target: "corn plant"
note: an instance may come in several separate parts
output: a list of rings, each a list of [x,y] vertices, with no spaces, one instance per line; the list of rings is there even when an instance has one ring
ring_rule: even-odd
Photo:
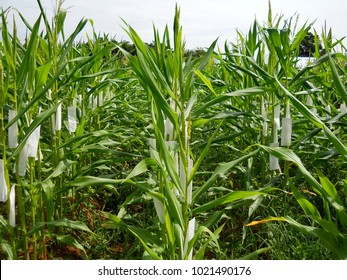
[[[52,240],[74,246],[85,252],[85,250],[76,239],[69,235],[62,234],[63,227],[85,231],[91,233],[90,229],[81,222],[68,220],[64,212],[64,199],[68,196],[76,199],[73,188],[65,186],[78,175],[77,157],[68,153],[72,147],[62,143],[71,135],[81,136],[85,128],[85,122],[82,116],[85,108],[87,96],[83,93],[79,105],[77,101],[77,93],[70,94],[71,88],[80,91],[86,90],[88,83],[76,89],[77,81],[90,81],[107,78],[107,72],[103,72],[104,64],[99,62],[100,57],[104,58],[116,47],[111,45],[92,48],[91,53],[79,53],[75,47],[75,38],[89,21],[81,20],[72,34],[66,38],[64,32],[64,23],[67,11],[62,8],[63,1],[57,1],[53,18],[51,24],[45,13],[40,1],[37,2],[42,13],[32,27],[19,12],[19,15],[30,32],[23,45],[17,37],[15,21],[12,34],[8,29],[6,15],[8,11],[2,11],[1,71],[1,164],[3,200],[8,202],[8,219],[1,219],[2,223],[11,237],[12,244],[3,243],[4,249],[10,258],[42,259],[47,258],[46,244]],[[18,202],[19,226],[14,221],[14,196]],[[99,90],[95,83],[91,86],[96,95]],[[40,33],[40,27],[43,22],[45,32]],[[81,119],[77,120],[77,110],[81,112]],[[68,119],[66,127],[62,121]],[[7,124],[4,115],[8,113]],[[97,121],[93,126],[97,129]],[[94,67],[93,72],[89,68]]]
[[[125,209],[121,210],[118,215],[105,214],[115,225],[126,229],[133,233],[140,241],[150,258],[157,259],[200,259],[204,257],[205,251],[211,242],[218,248],[218,237],[223,225],[212,231],[208,228],[212,220],[219,221],[224,211],[219,212],[211,217],[205,224],[198,226],[198,216],[213,208],[242,202],[249,199],[254,199],[265,194],[267,190],[251,191],[230,191],[226,194],[205,202],[201,201],[219,176],[254,155],[257,151],[251,153],[231,162],[219,165],[209,180],[199,187],[193,187],[193,180],[217,133],[223,121],[219,124],[199,156],[193,157],[190,143],[193,131],[194,121],[198,121],[197,111],[202,115],[206,109],[197,107],[198,93],[195,86],[195,81],[199,79],[215,94],[210,82],[202,72],[204,68],[211,59],[216,40],[211,46],[203,57],[197,61],[193,60],[187,60],[184,56],[184,44],[182,38],[182,28],[179,23],[180,11],[177,7],[173,27],[173,47],[166,27],[162,41],[160,41],[159,32],[154,28],[155,43],[153,48],[145,45],[135,31],[127,24],[127,31],[136,48],[136,56],[132,56],[127,53],[132,68],[136,74],[141,85],[148,94],[148,100],[152,115],[152,122],[153,138],[149,139],[150,158],[142,160],[125,179],[123,183],[130,183],[136,186],[152,199],[156,212],[160,235],[156,236],[145,230],[129,225],[123,220],[126,216]],[[217,103],[232,96],[253,94],[251,89],[219,96],[212,102]],[[150,179],[144,184],[133,179],[148,170],[148,168],[155,169],[156,173],[151,172]],[[201,236],[206,236],[206,241],[201,243],[194,254],[194,248]],[[252,90],[258,94],[262,89]],[[218,115],[216,119],[224,119]]]
[[[273,79],[271,83],[273,87],[271,91],[284,100],[286,105],[285,114],[288,120],[289,113],[294,114],[297,119],[291,132],[295,135],[295,130],[305,123],[312,125],[309,132],[302,138],[298,138],[292,146],[289,141],[283,141],[289,144],[286,148],[279,148],[272,145],[262,147],[270,156],[270,164],[272,158],[284,160],[286,181],[303,211],[312,222],[310,226],[298,222],[290,217],[270,218],[250,223],[252,225],[274,221],[285,221],[300,231],[318,238],[321,244],[333,253],[334,258],[345,259],[346,242],[345,237],[346,213],[343,201],[334,185],[317,167],[313,171],[308,171],[300,158],[294,151],[300,152],[305,149],[304,142],[310,140],[314,142],[321,138],[320,144],[324,144],[326,151],[316,156],[317,159],[324,154],[330,154],[329,159],[336,161],[338,164],[346,160],[346,147],[344,139],[340,137],[338,132],[342,127],[332,125],[335,119],[340,119],[344,115],[338,113],[332,118],[331,107],[337,109],[336,105],[328,104],[333,94],[340,104],[346,101],[346,91],[341,74],[344,70],[339,64],[339,60],[346,61],[345,56],[337,52],[332,52],[332,44],[328,42],[323,32],[322,38],[325,43],[326,54],[322,55],[316,52],[316,61],[300,70],[296,68],[293,62],[289,68],[285,67],[291,61],[295,62],[297,55],[295,51],[303,35],[307,33],[310,27],[300,30],[292,41],[292,45],[288,45],[290,38],[283,40],[286,30],[272,29],[268,30],[269,34],[268,41],[270,54],[277,55],[276,67],[281,66],[280,70],[275,73],[268,70],[264,73],[258,72],[268,82],[269,76]],[[289,175],[290,163],[294,163],[301,175],[312,189],[323,201],[323,208],[321,211],[301,193],[296,186],[296,181]],[[328,69],[329,78],[311,78],[309,74],[321,67]],[[283,125],[282,130],[287,130],[289,124]],[[336,211],[336,217],[332,218],[331,211]],[[315,179],[313,173],[318,175],[320,182]],[[295,108],[291,113],[288,108]],[[329,108],[328,113],[322,108]],[[328,82],[330,87],[326,88]],[[286,52],[287,48],[291,52]],[[338,183],[343,186],[343,182]],[[300,96],[304,95],[306,99]],[[323,83],[324,87],[320,88]]]

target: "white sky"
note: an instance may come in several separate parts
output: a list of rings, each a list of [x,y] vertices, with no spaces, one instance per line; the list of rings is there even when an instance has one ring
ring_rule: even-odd
[[[181,8],[181,21],[187,48],[207,47],[219,36],[219,45],[223,45],[225,40],[231,42],[236,40],[236,29],[246,33],[256,17],[259,22],[266,22],[268,10],[268,0],[215,0],[211,1],[203,0],[143,0],[139,1],[133,0],[65,0],[64,7],[69,9],[66,24],[66,34],[70,34],[82,17],[94,20],[95,31],[101,34],[109,34],[117,40],[129,40],[122,28],[123,24],[121,17],[136,30],[144,41],[149,42],[153,41],[152,23],[162,32],[166,24],[172,25],[176,1]],[[271,0],[273,16],[284,13],[284,20],[292,17],[295,13],[299,14],[300,23],[316,21],[314,27],[319,35],[326,20],[327,27],[332,28],[334,36],[339,39],[347,35],[347,0]],[[39,13],[38,5],[36,0],[1,0],[0,7],[5,9],[10,6],[17,8],[30,23],[34,23]],[[41,0],[48,15],[52,14],[54,0]],[[20,25],[20,19],[16,19],[20,35],[24,37],[24,32]],[[91,31],[90,25],[82,31],[82,36]],[[12,21],[11,16],[7,20]]]

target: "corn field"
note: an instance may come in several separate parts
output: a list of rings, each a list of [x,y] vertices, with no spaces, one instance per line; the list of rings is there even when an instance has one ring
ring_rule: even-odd
[[[285,20],[282,16],[273,17],[270,5],[267,23],[261,24],[255,20],[246,34],[239,33],[235,44],[226,42],[223,48],[217,46],[217,40],[198,56],[191,55],[185,47],[183,28],[180,23],[180,9],[176,7],[172,31],[167,27],[162,33],[154,27],[153,44],[146,44],[127,22],[123,24],[134,48],[133,52],[106,35],[102,36],[94,32],[85,41],[77,40],[78,36],[90,22],[83,18],[69,37],[63,32],[67,13],[58,0],[53,17],[48,18],[39,0],[41,13],[32,26],[18,13],[27,30],[26,40],[21,41],[17,35],[16,22],[8,16],[9,10],[1,10],[0,74],[0,259],[150,259],[154,260],[229,259],[347,259],[347,129],[346,50],[342,40],[335,39],[331,29],[324,27],[319,34],[310,23],[298,27],[296,16]],[[298,68],[300,44],[310,31],[314,34],[315,49],[308,63]]]

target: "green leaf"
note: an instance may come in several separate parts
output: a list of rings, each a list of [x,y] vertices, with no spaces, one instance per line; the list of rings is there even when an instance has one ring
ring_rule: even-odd
[[[316,216],[309,216],[310,218],[316,222],[324,229],[325,229],[329,234],[334,235],[338,237],[342,237],[343,239],[343,234],[339,231],[335,223],[331,221],[328,221],[320,217]]]
[[[221,197],[215,199],[209,202],[195,208],[192,211],[194,214],[206,211],[213,208],[229,203],[243,201],[241,200],[253,199],[253,200],[257,198],[261,195],[263,195],[266,193],[255,191],[233,191],[228,194]]]
[[[47,81],[48,76],[52,66],[52,62],[49,62],[45,64],[40,66],[36,69],[36,80],[35,78],[36,86],[34,86],[38,89],[42,88]]]
[[[333,80],[336,87],[337,91],[341,97],[343,101],[347,104],[347,91],[344,83],[338,73],[336,68],[335,63],[332,58],[329,52],[328,51],[329,64],[332,71],[331,70]]]
[[[334,207],[337,212],[342,225],[346,228],[347,228],[347,213],[341,198],[340,198],[338,193],[335,187],[331,182],[323,173],[318,170],[317,169],[317,173],[319,177],[321,184],[323,188],[326,192],[326,196],[327,196],[326,200]]]
[[[166,183],[164,186],[164,195],[166,199],[167,203],[167,211],[173,219],[172,220],[176,221],[180,226],[183,230],[184,226],[184,220],[183,216],[181,203],[179,201],[177,197],[174,193],[170,185],[171,184]]]
[[[215,92],[211,83],[206,76],[201,73],[201,71],[197,70],[195,72],[205,84],[210,90],[210,91],[216,95],[218,94]]]
[[[0,34],[2,35],[3,51],[5,55],[6,61],[7,62],[12,73],[14,72],[16,67],[14,63],[15,59],[15,57],[13,53],[12,43],[11,42],[10,33],[7,27],[7,20],[5,17],[5,13],[3,10],[1,14],[2,20],[2,24],[1,29],[2,33]]]
[[[38,41],[39,36],[38,35],[41,19],[41,16],[39,16],[35,23],[31,33],[30,36],[27,48],[26,48],[24,56],[20,65],[17,71],[17,84],[22,84],[26,78],[27,76],[28,82],[28,86],[32,88],[34,86],[34,82],[36,70],[36,60],[35,58],[37,49]]]
[[[10,244],[5,240],[1,240],[1,247],[3,252],[8,256],[8,260],[14,260],[15,258],[15,254],[14,256],[13,250]]]
[[[326,191],[329,196],[335,201],[339,204],[343,204],[334,185],[331,182],[322,172],[317,169],[316,170],[318,175],[322,186]]]
[[[135,167],[128,175],[124,180],[124,182],[145,172],[148,171],[147,165],[153,165],[155,162],[155,160],[151,158],[146,158],[139,162]]]
[[[88,232],[92,234],[94,234],[83,222],[79,221],[74,221],[64,218],[59,219],[51,222],[44,223],[47,225],[51,225],[57,227],[67,227],[73,229],[80,230]]]
[[[203,225],[204,226],[208,228],[210,228],[217,224],[224,214],[225,210],[220,210],[222,211],[218,211],[211,213],[211,214],[208,219]]]
[[[283,66],[285,66],[285,62],[284,53],[281,47],[282,46],[281,41],[281,37],[278,31],[278,29],[274,28],[268,28],[267,31],[268,32],[270,41],[272,44],[282,65]]]
[[[64,185],[66,186],[70,186],[83,187],[100,185],[111,184],[119,184],[123,182],[123,179],[113,179],[97,177],[89,176],[80,176],[82,177],[78,177],[74,180],[70,182],[65,183]]]
[[[67,159],[64,159],[60,161],[54,170],[44,181],[48,181],[52,178],[54,178],[60,176],[62,174],[63,174],[67,167],[76,162],[71,161]]]
[[[200,107],[195,110],[194,113],[195,116],[200,116],[206,109],[211,107],[213,105],[221,103],[233,97],[250,96],[262,94],[266,92],[266,89],[262,87],[255,87],[251,88],[243,89],[232,92],[222,94],[217,96],[211,100],[205,103]]]
[[[265,146],[260,146],[271,154],[283,160],[294,162],[298,167],[301,172],[307,181],[308,181],[315,192],[323,197],[325,201],[327,201],[338,213],[341,220],[343,224],[347,224],[347,215],[344,207],[340,198],[336,196],[336,191],[331,183],[323,174],[318,171],[322,184],[322,186],[305,167],[302,163],[300,159],[292,150],[284,148],[276,147],[278,148],[273,148]],[[316,212],[310,207],[310,210],[308,209],[306,210]]]
[[[214,172],[208,180],[200,187],[195,191],[193,192],[192,199],[192,205],[194,205],[197,201],[214,183],[220,176],[222,176],[231,169],[243,162],[256,155],[259,151],[260,150],[255,150],[257,151],[252,152],[233,161],[226,163],[220,163],[217,167]]]
[[[320,217],[320,214],[316,207],[301,194],[294,185],[292,181],[293,180],[289,180],[289,183],[294,195],[294,196],[301,207],[304,211],[306,215],[308,215]]]
[[[74,238],[69,235],[66,235],[62,236],[56,236],[57,240],[63,243],[74,247],[84,252],[85,255],[87,255],[85,250],[83,246]]]
[[[160,246],[161,242],[149,231],[143,229],[128,225],[115,215],[105,212],[101,212],[113,223],[117,226],[125,229],[130,231],[141,243],[149,254],[153,260],[159,260],[160,258],[157,253],[156,253],[150,248],[154,246],[154,245],[159,246]]]
[[[266,248],[262,248],[248,254],[238,259],[239,260],[248,260],[257,259],[257,257],[261,254],[263,254],[267,252],[273,248],[271,247],[264,247]]]
[[[5,230],[9,233],[11,232],[11,228],[9,224],[6,220],[1,214],[0,217],[0,224],[2,228],[7,229]]]
[[[55,184],[50,180],[44,180],[46,181],[42,182],[42,186],[44,198],[45,205],[47,213],[47,220],[51,222],[54,221],[55,206],[54,201],[55,195],[54,197]],[[53,226],[49,226],[48,229],[49,227],[50,232],[52,232]]]
[[[30,125],[26,132],[26,133],[21,142],[13,152],[11,155],[11,158],[14,158],[20,153],[24,146],[27,140],[33,131],[40,125],[45,121],[53,114],[55,113],[58,106],[58,104],[56,104],[56,105],[49,109],[45,111],[38,115]],[[24,114],[24,112],[19,113],[21,114],[17,114],[17,116],[13,119],[18,119],[20,116]],[[9,122],[12,123],[12,122],[13,121]]]
[[[314,114],[301,102],[282,85],[276,78],[276,81],[278,84],[289,98],[294,106],[312,123],[323,130],[326,134],[329,139],[340,153],[342,155],[346,156],[347,154],[347,148],[335,135],[318,117]]]
[[[305,167],[298,156],[291,150],[286,148],[278,147],[259,146],[263,149],[272,155],[280,159],[292,162],[296,164],[306,179],[311,185],[315,192],[319,194],[321,194],[323,190],[321,185],[319,183],[311,174]]]
[[[337,239],[335,236],[323,229],[315,228],[317,227],[306,226],[299,223],[289,217],[286,217],[282,219],[287,222],[305,234],[308,234],[315,237],[318,237],[321,244],[335,254],[338,259],[347,259],[347,238],[345,235],[342,239],[341,237]]]
[[[89,233],[94,234],[83,222],[79,221],[73,221],[66,218],[62,218],[57,220],[43,223],[44,222],[40,222],[35,225],[26,235],[29,236],[38,232],[44,228],[46,224],[48,226],[59,227],[65,227],[77,230],[80,230],[85,231]]]
[[[218,40],[217,38],[210,46],[201,60],[197,68],[197,70],[202,71],[208,63],[212,55]]]
[[[201,237],[202,234],[206,233],[210,236],[208,238],[199,249],[198,249],[193,258],[195,260],[203,260],[204,258],[206,248],[210,245],[212,240],[217,247],[217,250],[220,251],[219,243],[218,241],[219,235],[223,228],[225,224],[223,224],[219,227],[213,232],[206,227],[205,226],[201,226],[197,229],[193,238],[189,243],[187,252],[190,252],[194,246],[199,237]]]
[[[203,160],[207,154],[212,143],[215,138],[215,137],[219,131],[220,128],[223,122],[220,123],[220,124],[209,139],[206,145],[201,153],[199,157],[195,163],[190,173],[190,176],[188,180],[188,185],[194,177],[201,164]]]
[[[157,125],[154,126],[155,130],[156,142],[160,152],[159,151],[160,156],[164,162],[166,170],[163,170],[164,172],[168,172],[173,183],[175,187],[179,190],[181,194],[185,193],[181,184],[181,182],[176,168],[174,160],[168,149],[166,144],[160,131]],[[161,166],[161,162],[158,162],[158,165]]]

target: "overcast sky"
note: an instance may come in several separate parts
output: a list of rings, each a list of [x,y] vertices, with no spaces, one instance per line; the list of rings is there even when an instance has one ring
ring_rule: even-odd
[[[66,33],[71,32],[82,17],[92,19],[97,32],[109,34],[117,40],[129,40],[122,28],[122,18],[137,31],[144,41],[149,42],[153,41],[152,28],[153,23],[162,32],[166,24],[172,26],[176,1],[181,8],[181,21],[187,48],[207,47],[219,36],[219,45],[223,45],[225,40],[235,41],[236,35],[236,30],[246,33],[256,17],[259,22],[266,22],[268,10],[268,0],[156,0],[65,0],[64,7],[68,9],[68,14],[66,22]],[[340,38],[347,35],[347,0],[271,0],[273,15],[284,14],[284,18],[288,18],[298,13],[302,25],[305,21],[312,22],[316,20],[314,27],[320,35],[325,20],[327,26],[331,27],[336,38]],[[10,6],[17,8],[30,23],[34,22],[39,12],[37,0],[1,0],[0,7],[5,9]],[[41,0],[48,15],[52,14],[54,0]],[[89,26],[82,31],[82,36],[91,31]],[[19,27],[19,32],[24,37],[24,29]],[[20,20],[16,19],[19,25]]]

